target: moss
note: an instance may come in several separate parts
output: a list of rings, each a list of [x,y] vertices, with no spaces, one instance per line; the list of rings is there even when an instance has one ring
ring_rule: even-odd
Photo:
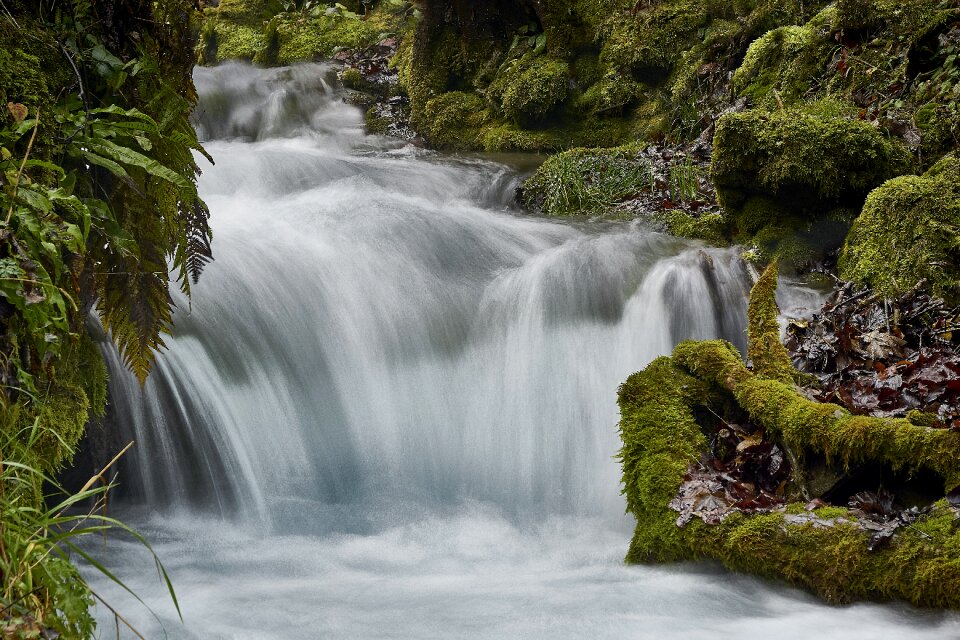
[[[706,448],[706,439],[693,417],[691,405],[710,396],[709,387],[680,369],[668,358],[659,358],[648,365],[644,371],[631,375],[618,391],[618,401],[621,409],[620,432],[623,445],[618,455],[623,468],[623,489],[628,509],[637,519],[637,525],[627,557],[628,562],[668,561],[688,558],[693,554],[683,538],[686,531],[675,527],[676,514],[666,506],[677,492],[690,463],[696,461]]]
[[[481,127],[490,119],[485,102],[476,93],[458,92],[448,92],[434,98],[427,103],[424,110],[424,121],[426,125],[422,132],[434,147],[447,149],[468,149],[477,147]]]
[[[29,433],[34,421],[38,423],[40,436],[28,452],[33,458],[25,462],[51,474],[62,469],[65,464],[69,463],[91,417],[102,417],[105,411],[107,395],[107,371],[99,350],[87,334],[77,336],[74,343],[64,351],[55,369],[48,372],[48,377],[39,394],[27,404],[14,403],[3,406],[1,422],[4,427],[22,435]]]
[[[215,42],[215,50],[211,47],[205,50],[207,55],[214,53],[212,59],[206,59],[205,62],[212,63],[235,59],[252,60],[265,48],[266,40],[260,30],[254,27],[222,21],[217,21],[213,23],[213,34],[209,36],[208,43]]]
[[[916,33],[921,31],[942,12],[947,8],[947,4],[941,0],[912,0],[908,3],[891,0],[837,0],[836,28],[849,32],[858,32],[892,27],[901,33]]]
[[[380,116],[377,107],[373,106],[365,111],[364,117],[367,133],[374,134],[385,135],[389,133],[390,127],[392,122],[391,118]]]
[[[493,106],[506,117],[517,123],[526,123],[537,122],[559,105],[566,98],[569,75],[569,65],[565,62],[537,56],[532,56],[513,61],[498,73],[496,78],[488,88],[486,93]]]
[[[871,189],[909,168],[909,159],[905,149],[889,140],[867,123],[839,117],[813,115],[797,108],[769,113],[757,110],[726,115],[717,122],[711,173],[721,204],[728,209],[739,210],[751,195],[765,195],[794,206],[813,205],[819,208],[826,202],[860,202]]]
[[[788,383],[794,380],[797,375],[787,351],[780,340],[779,311],[776,300],[776,291],[778,280],[778,264],[775,260],[764,271],[751,290],[748,308],[749,323],[748,328],[748,358],[752,364],[754,373],[759,376]]]
[[[715,245],[722,245],[727,243],[727,237],[725,231],[728,222],[720,212],[709,212],[695,216],[678,208],[657,213],[656,218],[665,225],[668,232],[675,236],[703,240]]]
[[[284,65],[302,61],[317,60],[331,57],[338,49],[359,49],[376,42],[380,33],[376,26],[364,20],[336,15],[305,19],[281,15],[275,18],[279,46],[276,58],[277,64]]]
[[[801,396],[791,386],[776,380],[765,379],[749,372],[730,344],[722,341],[684,342],[673,352],[677,363],[695,375],[728,390],[753,420],[771,431],[796,450],[807,448],[846,465],[872,460],[910,471],[927,468],[943,477],[947,490],[960,485],[960,433],[915,426],[909,420],[854,416],[838,405],[816,403]]]
[[[628,76],[612,71],[606,74],[589,87],[583,94],[572,103],[573,110],[579,113],[596,114],[614,112],[621,112],[644,92],[644,85],[633,80]]]
[[[220,0],[217,6],[215,14],[219,19],[238,25],[242,25],[254,28],[260,27],[264,20],[269,14],[268,10],[269,0]]]
[[[960,159],[952,155],[946,157],[922,176],[902,176],[889,181],[872,192],[849,234],[840,258],[840,272],[843,277],[870,285],[883,295],[893,295],[909,289],[924,278],[933,292],[952,301],[960,301],[960,181]]]
[[[525,130],[512,123],[486,125],[480,135],[481,147],[487,152],[518,151],[547,152],[559,150],[563,142],[557,134],[551,131],[535,130],[537,131]]]
[[[601,54],[601,60],[612,68],[621,69],[639,79],[652,80],[666,76],[679,55],[696,39],[698,30],[707,24],[709,16],[702,2],[690,0],[674,0],[643,9],[632,19],[617,13],[610,15],[603,28],[604,45]]]
[[[638,147],[630,145],[611,149],[574,149],[552,156],[524,183],[522,199],[525,206],[548,215],[586,215],[602,213],[625,198],[645,188],[649,188],[651,171],[647,162],[639,156]]]
[[[869,551],[870,534],[856,524],[856,515],[844,507],[824,507],[809,513],[802,503],[788,504],[783,512],[752,514],[734,513],[712,527],[696,519],[678,528],[677,514],[668,507],[690,466],[707,453],[707,439],[694,416],[701,406],[722,411],[725,390],[769,433],[789,440],[796,438],[816,450],[829,451],[851,462],[877,458],[911,469],[937,462],[948,487],[960,480],[957,472],[960,437],[945,430],[929,430],[896,421],[850,416],[835,406],[810,403],[784,383],[762,378],[748,371],[729,342],[682,343],[671,358],[659,358],[627,380],[619,389],[621,452],[623,487],[628,511],[636,517],[636,527],[626,559],[630,562],[654,562],[714,558],[729,568],[800,585],[835,604],[861,599],[900,599],[922,606],[960,608],[960,593],[944,586],[960,579],[960,518],[944,499],[908,528],[901,528],[887,547]],[[764,276],[767,286],[773,281],[770,271]],[[770,286],[761,287],[768,299]]]
[[[815,79],[824,73],[826,59],[832,47],[829,30],[824,28],[817,20],[803,26],[786,26],[769,31],[751,44],[744,60],[733,76],[732,84],[736,94],[750,98],[756,103],[772,107],[781,104],[795,104],[816,85]]]
[[[362,86],[363,80],[363,76],[357,68],[352,67],[344,70],[340,75],[340,80],[345,87],[358,90]]]

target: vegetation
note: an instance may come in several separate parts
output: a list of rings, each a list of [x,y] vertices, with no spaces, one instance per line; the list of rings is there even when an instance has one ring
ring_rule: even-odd
[[[195,97],[190,72],[193,62],[193,3],[187,0],[92,2],[81,0],[6,1],[0,9],[0,100],[5,106],[0,125],[0,340],[0,497],[2,546],[0,550],[0,618],[16,637],[51,629],[69,637],[88,637],[92,630],[90,590],[69,561],[72,552],[87,557],[73,542],[77,537],[123,525],[94,513],[73,517],[71,509],[105,495],[106,487],[89,485],[76,495],[66,496],[52,478],[69,461],[92,413],[104,412],[107,376],[100,354],[86,334],[86,321],[94,308],[131,370],[143,381],[169,329],[173,307],[169,286],[177,286],[187,294],[211,256],[207,208],[197,195],[195,151],[203,152],[188,119]]]
[[[522,199],[525,206],[548,215],[583,215],[598,214],[610,209],[620,201],[649,186],[652,174],[646,162],[638,158],[639,149],[635,146],[625,146],[600,152],[586,149],[574,149],[551,156],[524,185]]]
[[[884,295],[893,296],[908,290],[921,280],[925,281],[935,294],[954,302],[960,300],[960,186],[960,159],[955,155],[948,155],[922,176],[903,176],[890,180],[872,192],[846,240],[840,262],[840,272],[844,278],[870,284]]]
[[[934,470],[943,480],[946,491],[960,485],[960,433],[917,426],[904,419],[886,419],[852,415],[836,405],[815,403],[801,396],[792,385],[785,383],[785,363],[767,346],[776,340],[775,305],[770,305],[776,271],[768,270],[751,295],[750,352],[756,361],[753,372],[747,369],[733,346],[723,341],[687,342],[678,346],[671,358],[662,357],[628,379],[620,388],[623,481],[628,510],[638,518],[627,561],[641,562],[715,558],[731,568],[803,585],[834,603],[860,599],[902,599],[921,606],[960,607],[956,592],[942,587],[960,577],[960,525],[955,508],[943,498],[909,527],[899,531],[887,547],[871,548],[871,534],[857,523],[858,516],[849,508],[800,501],[773,512],[746,513],[737,509],[714,525],[695,518],[680,527],[676,511],[669,507],[688,473],[709,450],[706,421],[741,410],[769,436],[795,451],[821,454],[847,468],[865,460],[880,460],[896,468]]]
[[[413,13],[411,5],[400,0],[386,0],[375,10],[362,14],[358,1],[349,7],[341,3],[284,0],[223,0],[218,6],[207,8],[204,13],[200,41],[197,48],[200,63],[211,65],[225,60],[236,59],[248,60],[263,65],[284,65],[303,61],[327,59],[341,49],[360,49],[375,43],[387,35],[401,29]]]

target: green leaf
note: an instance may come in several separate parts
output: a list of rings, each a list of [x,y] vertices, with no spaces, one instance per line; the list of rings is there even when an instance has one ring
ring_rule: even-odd
[[[50,201],[45,195],[25,186],[21,186],[18,191],[16,196],[28,206],[33,209],[47,214],[53,212],[53,206]]]
[[[151,175],[169,182],[184,190],[194,191],[195,187],[193,183],[157,161],[131,149],[114,143],[108,140],[97,140],[89,138],[84,138],[83,143],[89,147],[90,151],[102,158],[107,158],[121,164],[139,168]]]

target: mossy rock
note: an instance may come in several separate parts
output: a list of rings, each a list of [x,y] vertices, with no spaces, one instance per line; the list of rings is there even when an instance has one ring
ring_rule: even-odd
[[[876,31],[886,28],[892,29],[899,34],[910,34],[918,37],[939,14],[949,9],[951,3],[940,0],[913,0],[906,2],[895,0],[837,0],[835,28],[847,32]],[[959,8],[954,4],[953,9]]]
[[[48,372],[43,394],[28,402],[7,403],[0,411],[0,429],[21,434],[29,434],[35,421],[39,430],[37,440],[29,450],[32,459],[25,462],[51,474],[59,471],[72,460],[77,444],[81,439],[91,417],[103,417],[107,396],[107,370],[101,354],[92,339],[84,333],[76,337],[74,343],[66,347],[55,369]]]
[[[484,127],[480,135],[480,146],[484,151],[493,152],[502,152],[515,151],[543,153],[557,151],[562,145],[563,141],[555,132],[547,130],[532,130],[524,129],[512,123],[493,123]]]
[[[631,77],[612,71],[606,74],[586,89],[582,95],[573,102],[572,107],[575,112],[595,115],[600,114],[620,113],[642,95],[645,88],[644,84],[634,81]]]
[[[960,159],[954,154],[943,159],[922,176],[903,176],[890,180],[871,192],[845,243],[840,260],[841,277],[872,285],[880,294],[892,296],[909,289],[923,278],[934,293],[953,302],[960,302]]]
[[[943,587],[960,579],[960,519],[955,508],[942,499],[908,528],[901,528],[885,548],[869,550],[870,533],[857,525],[855,515],[841,506],[806,511],[803,501],[787,505],[783,512],[730,514],[718,524],[708,525],[696,518],[681,527],[670,505],[691,465],[708,453],[708,441],[696,416],[721,414],[733,403],[770,436],[796,451],[812,450],[847,465],[875,461],[906,469],[927,468],[940,474],[948,491],[960,482],[960,434],[916,426],[907,421],[854,416],[837,406],[809,401],[787,382],[783,348],[776,343],[775,271],[769,269],[751,295],[751,355],[760,368],[750,373],[733,345],[723,341],[685,342],[678,346],[670,358],[662,357],[628,378],[618,391],[624,493],[628,510],[638,521],[626,558],[627,562],[657,562],[711,558],[730,568],[799,585],[836,604],[863,599],[883,600],[902,599],[919,606],[960,608],[960,591]],[[762,377],[764,371],[779,379]]]
[[[258,28],[219,20],[204,26],[203,59],[206,64],[212,64],[228,60],[243,60],[252,61],[265,49],[267,41],[264,34]]]
[[[637,79],[650,81],[667,76],[677,58],[696,41],[698,31],[708,23],[709,15],[703,3],[698,0],[675,0],[671,2],[659,3],[644,9],[631,18],[615,12],[607,19],[601,60],[610,67],[622,69]]]
[[[213,12],[219,19],[240,25],[256,28],[261,26],[265,19],[269,17],[268,9],[270,4],[269,0],[220,0],[216,8]]]
[[[493,106],[507,118],[518,123],[532,123],[541,120],[566,99],[570,70],[568,62],[537,56],[528,56],[511,62],[497,74],[496,78],[486,90],[487,97]]]
[[[455,150],[476,148],[481,129],[490,119],[486,104],[482,98],[475,93],[461,92],[447,92],[428,101],[425,107],[423,120],[426,124],[422,131],[432,145],[437,148]]]
[[[827,59],[834,45],[830,36],[829,21],[832,11],[828,10],[804,26],[786,26],[771,30],[752,43],[741,66],[735,71],[732,82],[735,92],[769,108],[797,103],[816,86],[816,79],[824,73]]]
[[[550,156],[523,185],[522,200],[526,207],[550,216],[593,215],[606,212],[625,198],[650,186],[651,169],[647,161],[639,156],[639,147],[632,145],[608,149],[574,149]]]
[[[823,208],[824,203],[860,203],[868,192],[886,180],[910,169],[910,158],[903,147],[889,140],[867,123],[841,117],[813,115],[801,109],[785,109],[770,113],[754,110],[726,115],[717,122],[711,174],[721,204],[727,209],[739,211],[751,196],[763,195],[795,208],[806,206]]]

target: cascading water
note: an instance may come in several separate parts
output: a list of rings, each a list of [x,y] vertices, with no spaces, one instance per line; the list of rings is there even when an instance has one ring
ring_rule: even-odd
[[[362,118],[329,86],[328,69],[314,64],[268,71],[232,64],[198,71],[198,129],[217,165],[207,169],[199,187],[212,212],[216,258],[176,315],[176,330],[143,391],[111,353],[113,419],[138,443],[124,473],[125,515],[153,541],[178,590],[185,622],[180,624],[136,545],[111,540],[110,565],[157,610],[156,617],[126,600],[118,587],[91,575],[96,591],[116,602],[148,637],[197,638],[695,638],[808,637],[813,627],[845,639],[886,637],[906,630],[915,637],[942,637],[960,630],[958,619],[875,605],[831,610],[805,596],[704,567],[623,567],[630,529],[619,493],[615,389],[628,375],[685,338],[724,337],[742,346],[749,276],[733,250],[711,249],[656,233],[641,224],[557,224],[510,210],[517,172],[489,159],[444,157],[363,133]],[[791,300],[803,301],[804,290],[794,287]]]

